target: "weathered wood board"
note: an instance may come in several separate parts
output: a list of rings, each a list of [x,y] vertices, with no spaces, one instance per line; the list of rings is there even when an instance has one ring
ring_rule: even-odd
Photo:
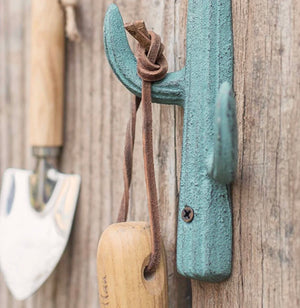
[[[81,44],[67,43],[66,52],[66,80],[64,149],[59,168],[68,173],[79,173],[83,177],[80,198],[69,244],[57,269],[43,287],[30,299],[23,303],[15,302],[7,290],[1,275],[0,282],[0,307],[73,307],[99,307],[96,267],[96,256],[98,241],[101,233],[110,223],[115,222],[123,190],[122,162],[125,132],[130,113],[131,95],[119,82],[112,73],[104,54],[102,29],[105,11],[111,1],[79,1],[78,21],[82,34]],[[30,153],[28,136],[29,132],[29,123],[26,117],[29,109],[29,94],[30,76],[29,71],[30,39],[30,0],[20,0],[8,1],[0,0],[0,172],[11,166],[31,169],[35,165]],[[161,107],[154,104],[154,138],[156,169],[162,220],[162,230],[168,258],[170,303],[174,307],[181,307],[191,300],[189,282],[177,275],[175,270],[176,210],[178,187],[176,168],[176,147],[180,147],[176,139],[175,119],[183,115],[173,107]],[[128,0],[117,2],[121,9],[125,20],[129,21],[139,18],[144,18],[149,28],[161,33],[165,43],[171,70],[183,63],[185,2],[144,1]],[[130,217],[135,220],[148,220],[143,164],[141,129],[141,115],[138,121]],[[178,50],[182,52],[182,60],[178,59],[179,55]],[[174,21],[180,18],[181,24]]]
[[[255,0],[251,1],[233,0],[233,12],[235,59],[235,84],[239,129],[239,168],[233,192],[234,236],[234,265],[231,280],[216,285],[192,281],[193,307],[300,307],[300,148],[299,143],[300,111],[300,3],[296,0]],[[99,307],[95,257],[100,234],[111,222],[115,221],[122,193],[122,158],[125,130],[132,98],[112,73],[104,55],[102,28],[105,11],[110,1],[80,0],[78,19],[83,39],[80,44],[67,43],[66,52],[65,144],[60,166],[62,171],[82,174],[82,185],[80,199],[69,244],[56,270],[39,292],[25,302],[17,302],[12,298],[0,275],[0,307],[7,308],[66,308]],[[0,172],[11,166],[22,168],[32,168],[34,163],[31,157],[28,138],[29,124],[27,117],[29,108],[30,0],[0,1]],[[156,168],[161,214],[162,230],[168,258],[170,307],[187,307],[191,296],[189,282],[176,274],[175,265],[176,208],[178,199],[182,122],[183,114],[179,107],[154,105],[154,143]],[[125,20],[145,19],[148,28],[160,33],[165,44],[170,70],[181,68],[184,64],[185,27],[187,0],[167,1],[121,0],[117,1]],[[146,220],[147,216],[142,154],[141,121],[140,116],[138,122],[130,216],[134,220]]]
[[[233,192],[234,238],[234,258],[233,275],[228,282],[216,285],[193,282],[193,307],[300,307],[300,154],[299,136],[300,128],[300,18],[300,2],[296,0],[265,0],[243,1],[233,0],[233,20],[235,56],[235,87],[238,115],[239,137],[239,168]]]

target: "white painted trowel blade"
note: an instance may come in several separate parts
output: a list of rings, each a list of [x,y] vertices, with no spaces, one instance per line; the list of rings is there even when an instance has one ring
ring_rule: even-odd
[[[15,169],[8,169],[4,174],[3,179],[0,203],[0,266],[8,287],[15,298],[21,300],[28,298],[32,294],[44,283],[56,266],[64,250],[68,240],[76,207],[80,184],[80,175],[66,175],[53,170],[53,175],[58,179],[52,195],[44,210],[41,213],[34,210],[30,203],[29,178],[31,171]]]

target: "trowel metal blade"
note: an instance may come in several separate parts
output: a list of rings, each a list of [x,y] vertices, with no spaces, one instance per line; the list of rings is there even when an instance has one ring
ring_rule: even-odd
[[[21,300],[25,299],[31,295],[44,283],[56,266],[64,250],[68,240],[76,207],[80,184],[80,175],[67,175],[60,173],[53,169],[51,171],[57,182],[52,194],[45,208],[42,212],[37,212],[30,203],[30,195],[29,178],[32,173],[31,171],[15,169],[7,169],[3,177],[0,205],[0,266],[9,289],[16,299]]]

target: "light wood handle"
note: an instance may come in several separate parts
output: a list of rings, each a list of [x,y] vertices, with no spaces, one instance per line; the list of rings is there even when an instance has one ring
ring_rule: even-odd
[[[63,127],[63,98],[64,94],[63,90],[64,86],[63,82],[64,78],[64,15],[59,0],[32,0],[31,64],[31,79],[30,102],[30,142],[32,146],[61,146],[63,143],[62,131]]]
[[[104,231],[99,242],[97,259],[98,279],[100,303],[101,307],[116,308],[114,307],[131,308],[135,307],[152,308],[163,308],[168,307],[167,286],[167,270],[164,249],[162,249],[161,261],[153,276],[144,278],[144,268],[148,263],[151,250],[151,234],[149,225],[145,222],[126,222],[111,225]]]

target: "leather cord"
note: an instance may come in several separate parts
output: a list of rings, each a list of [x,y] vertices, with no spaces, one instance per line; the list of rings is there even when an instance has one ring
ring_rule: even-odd
[[[136,114],[138,109],[140,105],[141,100],[139,97],[135,97],[134,103],[132,104],[131,113],[131,117],[128,123],[126,132],[125,141],[124,153],[123,172],[124,190],[120,207],[117,222],[124,222],[127,220],[129,204],[129,191],[131,183],[132,173],[133,153],[135,137],[136,118]]]
[[[126,221],[128,213],[129,201],[129,192],[132,174],[132,162],[135,134],[136,114],[141,101],[143,116],[143,146],[144,166],[148,208],[149,214],[152,243],[152,249],[149,262],[145,270],[148,274],[154,272],[160,262],[161,246],[161,236],[159,218],[159,213],[157,193],[154,166],[152,132],[152,117],[151,94],[151,83],[163,79],[167,73],[168,67],[167,61],[163,54],[164,47],[161,41],[160,36],[151,31],[148,32],[142,20],[133,23],[125,25],[126,30],[138,40],[138,44],[136,52],[138,74],[142,80],[142,94],[141,99],[137,97],[132,108],[131,118],[127,127],[124,154],[124,170],[123,174],[124,180],[124,191],[118,218],[118,222]]]

